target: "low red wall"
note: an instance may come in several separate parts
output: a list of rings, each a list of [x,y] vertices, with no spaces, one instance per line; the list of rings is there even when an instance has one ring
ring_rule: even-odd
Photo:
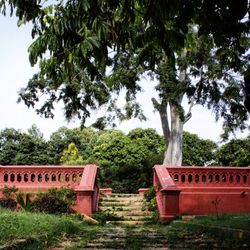
[[[250,213],[250,180],[249,175],[250,171],[250,167],[174,167],[158,165],[154,167],[154,184],[157,188],[157,202],[161,220],[172,218],[176,215],[181,214],[198,215],[224,213]],[[177,190],[174,193],[175,198],[170,198],[169,193],[173,189]],[[169,209],[172,205],[173,209]],[[178,201],[178,207],[176,204]]]
[[[19,191],[24,192],[37,192],[46,191],[51,188],[60,188],[62,187],[73,188],[77,196],[77,200],[75,206],[73,207],[76,211],[90,215],[97,209],[98,197],[98,189],[96,184],[97,166],[95,165],[87,165],[83,166],[0,166],[0,188],[1,190],[5,185],[10,187],[15,186]],[[0,199],[2,195],[0,191]]]

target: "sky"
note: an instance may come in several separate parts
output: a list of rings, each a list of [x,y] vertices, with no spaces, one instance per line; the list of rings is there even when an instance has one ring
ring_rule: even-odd
[[[78,127],[80,123],[77,119],[70,122],[66,121],[63,114],[63,107],[58,106],[55,111],[55,115],[54,119],[48,119],[38,116],[34,109],[29,109],[22,103],[17,103],[19,89],[25,87],[28,81],[38,69],[30,66],[28,56],[28,48],[32,41],[30,33],[31,27],[29,24],[18,28],[16,22],[16,18],[5,17],[0,14],[0,32],[1,36],[0,41],[0,130],[7,128],[14,128],[26,132],[35,123],[44,135],[45,139],[49,139],[49,136],[59,128],[63,126],[70,128]],[[222,132],[222,121],[216,122],[212,113],[204,108],[199,106],[194,106],[192,114],[192,118],[184,125],[184,130],[196,134],[200,137],[206,139],[210,139],[216,142],[220,141],[220,135]],[[143,83],[144,92],[139,95],[138,99],[143,107],[148,120],[144,123],[134,119],[118,124],[117,129],[120,129],[127,133],[132,129],[139,127],[144,128],[152,128],[156,129],[158,133],[162,134],[160,119],[158,113],[154,112],[151,102],[152,94],[154,94],[152,83],[149,79],[145,79]],[[249,132],[242,133],[237,133],[237,137],[243,137],[248,136]],[[91,118],[85,125],[89,125],[94,121]],[[92,116],[94,117],[99,114],[95,111]]]

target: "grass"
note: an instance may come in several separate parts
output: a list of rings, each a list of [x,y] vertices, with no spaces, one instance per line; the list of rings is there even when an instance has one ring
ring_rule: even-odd
[[[43,214],[41,213],[15,212],[8,210],[0,208],[0,249],[11,245],[13,249],[45,249],[49,246],[54,244],[66,236],[67,238],[74,237],[81,235],[83,239],[88,239],[94,235],[99,228],[96,226],[91,226],[81,221],[74,216],[64,215],[65,216]],[[16,248],[14,247],[16,244]]]
[[[193,249],[211,249],[215,248],[220,249],[250,249],[250,215],[223,215],[221,216],[208,216],[195,218],[188,222],[179,221],[175,221],[165,226],[158,226],[159,231],[168,238],[170,244],[175,244],[182,241],[182,247]]]

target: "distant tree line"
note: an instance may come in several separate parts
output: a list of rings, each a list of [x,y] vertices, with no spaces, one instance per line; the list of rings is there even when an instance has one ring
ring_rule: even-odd
[[[0,165],[40,165],[79,164],[96,163],[99,167],[99,182],[100,186],[112,187],[115,191],[124,192],[134,192],[141,187],[148,187],[152,185],[152,167],[156,164],[162,164],[165,150],[164,139],[153,129],[143,129],[139,128],[131,130],[127,135],[121,131],[113,129],[97,131],[92,128],[78,128],[70,129],[62,127],[52,134],[47,142],[43,137],[43,135],[34,124],[26,133],[10,128],[0,131]],[[183,165],[189,165],[204,166],[209,165],[232,166],[246,166],[250,165],[250,136],[244,139],[234,139],[219,147],[213,141],[201,139],[197,135],[185,132],[183,140]]]

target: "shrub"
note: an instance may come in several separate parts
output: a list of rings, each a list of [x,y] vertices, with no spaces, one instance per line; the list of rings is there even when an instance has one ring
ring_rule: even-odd
[[[147,202],[150,202],[154,197],[155,199],[156,193],[155,187],[151,187],[149,190],[144,193],[144,197]]]
[[[33,202],[32,206],[32,210],[38,212],[43,212],[52,214],[63,213],[69,213],[70,211],[70,207],[75,201],[75,194],[73,190],[73,189],[64,188],[60,189],[52,188],[54,189],[50,189],[47,193],[40,193]]]
[[[10,198],[11,194],[16,194],[18,190],[15,186],[11,187],[4,186],[3,190],[2,188],[2,192],[3,196],[7,199]]]
[[[17,206],[17,202],[13,199],[9,198],[3,198],[1,199],[0,200],[0,206],[4,208],[9,208],[7,209],[15,210]]]
[[[36,212],[43,212],[51,214],[64,213],[68,213],[69,211],[69,205],[63,200],[48,193],[44,193],[44,194],[38,196],[34,201],[32,210]]]

